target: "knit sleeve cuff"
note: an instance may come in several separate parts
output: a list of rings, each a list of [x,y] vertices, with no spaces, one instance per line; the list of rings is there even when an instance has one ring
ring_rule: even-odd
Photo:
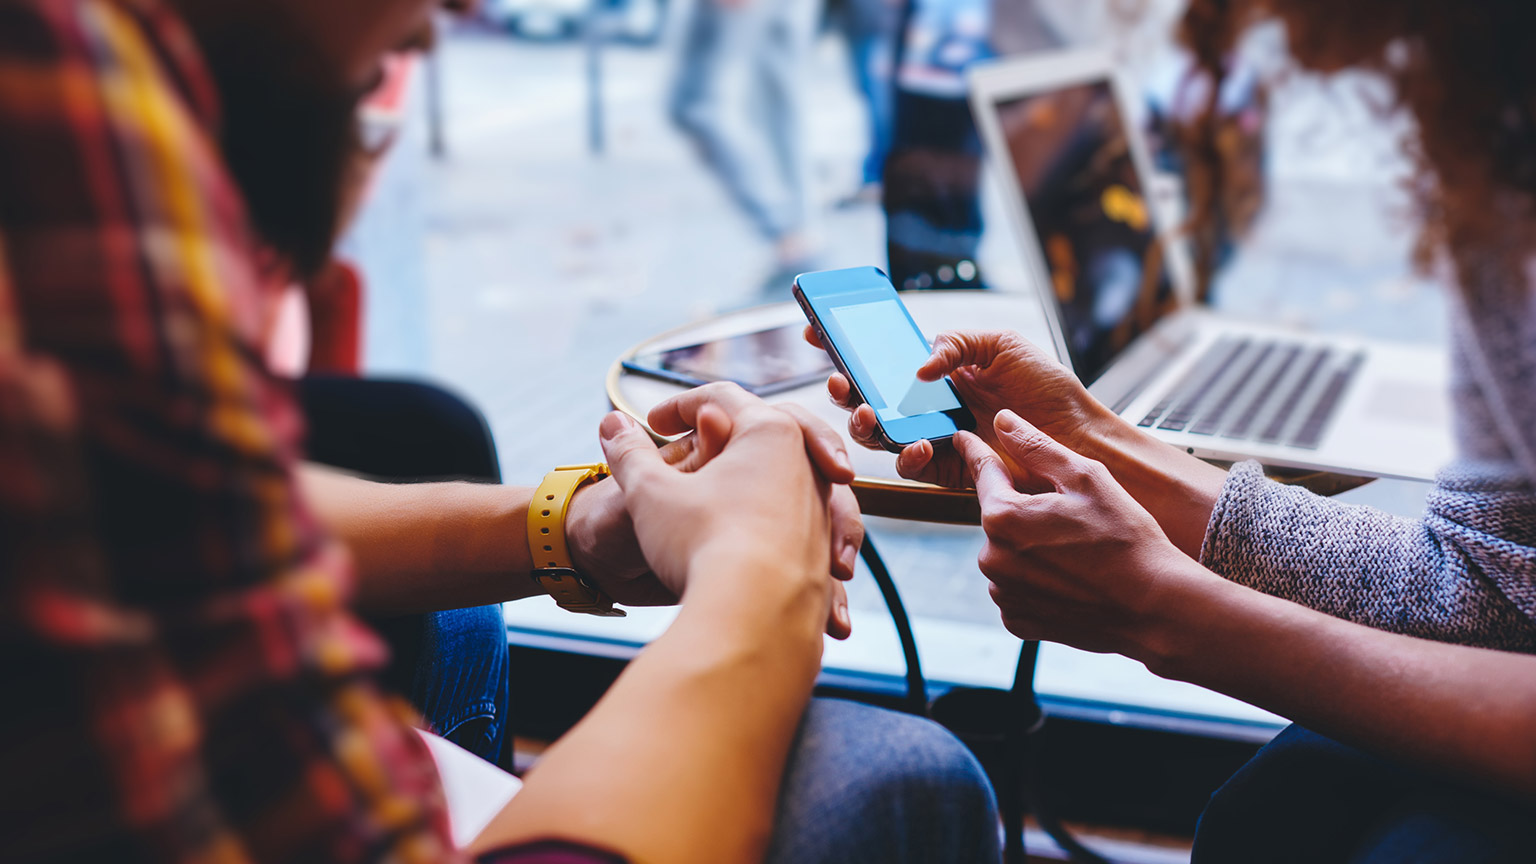
[[[1255,461],[1245,461],[1232,467],[1217,499],[1202,544],[1199,560],[1207,568],[1231,580],[1247,584],[1244,576],[1254,570],[1254,546],[1252,535],[1271,493],[1270,487],[1276,484],[1266,478],[1260,464]]]

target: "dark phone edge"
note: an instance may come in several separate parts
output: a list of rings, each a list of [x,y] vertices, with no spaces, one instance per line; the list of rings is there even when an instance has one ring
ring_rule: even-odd
[[[748,392],[760,397],[764,397],[810,385],[820,380],[825,380],[826,372],[822,371],[793,377],[762,385],[756,385],[727,378],[705,379],[637,363],[631,360],[623,360],[620,365],[626,370],[655,379],[687,386],[691,388],[719,382],[736,383]]]
[[[654,367],[641,365],[630,360],[623,360],[620,365],[626,370],[655,379],[693,387],[702,386],[712,382]]]

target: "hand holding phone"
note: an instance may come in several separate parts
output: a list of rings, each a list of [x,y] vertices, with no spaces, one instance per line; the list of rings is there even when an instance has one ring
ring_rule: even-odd
[[[875,266],[803,274],[795,280],[794,295],[839,371],[848,379],[860,400],[872,406],[878,423],[877,438],[884,449],[899,453],[906,446],[925,439],[936,443],[949,440],[957,431],[974,429],[976,421],[949,380],[921,381],[915,373],[930,357],[930,347],[886,275]]]

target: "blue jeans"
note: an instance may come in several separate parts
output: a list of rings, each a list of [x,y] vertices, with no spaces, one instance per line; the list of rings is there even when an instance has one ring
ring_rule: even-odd
[[[991,786],[982,768],[959,740],[931,721],[846,701],[816,698],[805,713],[787,764],[768,864],[996,864],[1001,854],[998,816]],[[430,614],[412,697],[438,734],[494,762],[506,731],[507,676],[504,626],[497,606]],[[502,650],[487,650],[490,637],[499,641]]]
[[[807,709],[787,766],[774,835],[766,864],[995,864],[1001,859],[999,821],[991,786],[981,767],[960,741],[932,721],[845,701],[817,698]]]
[[[1500,862],[1529,862],[1536,847],[1536,812],[1513,802],[1413,772],[1293,725],[1280,734],[1216,792],[1199,822],[1191,864],[1298,862],[1365,864],[1496,864]]]
[[[507,730],[509,677],[506,629],[500,604],[426,614],[409,694],[412,702],[436,734],[491,762],[498,763]]]

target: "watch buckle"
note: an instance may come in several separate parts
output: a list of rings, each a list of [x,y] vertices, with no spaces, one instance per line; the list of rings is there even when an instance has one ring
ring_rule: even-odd
[[[600,617],[626,617],[627,613],[622,609],[614,607],[613,603],[601,590],[573,568],[555,567],[546,567],[533,570],[533,578],[556,602],[559,607],[574,613],[588,614]]]

